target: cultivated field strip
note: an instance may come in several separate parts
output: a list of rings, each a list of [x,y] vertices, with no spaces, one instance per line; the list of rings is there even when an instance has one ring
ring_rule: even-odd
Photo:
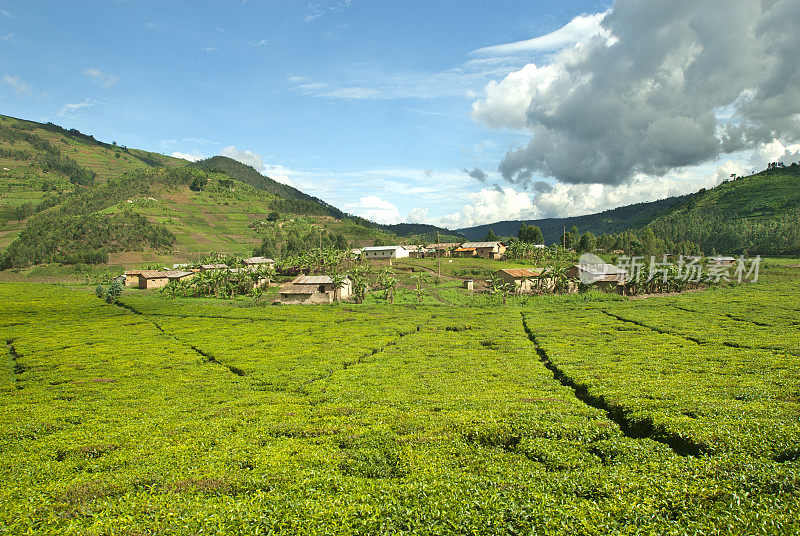
[[[554,379],[573,390],[577,398],[589,406],[599,409],[605,412],[609,419],[618,425],[622,433],[628,437],[636,439],[647,438],[667,445],[677,454],[683,456],[698,456],[705,453],[705,447],[691,440],[655,426],[651,419],[634,418],[629,410],[622,406],[609,402],[603,394],[598,394],[590,390],[589,385],[577,382],[552,361],[527,322],[523,312],[523,328],[534,345],[538,356],[545,367],[552,372]]]
[[[800,446],[800,403],[798,396],[800,373],[794,364],[795,357],[785,352],[738,348],[713,342],[697,343],[663,329],[654,316],[646,317],[658,330],[625,321],[613,319],[602,310],[586,308],[567,311],[552,311],[545,315],[525,314],[526,326],[532,332],[552,363],[577,386],[586,390],[588,396],[621,413],[623,420],[641,425],[666,439],[696,446],[697,452],[712,453],[739,451],[781,459],[792,455]],[[627,308],[622,314],[646,315],[646,311]],[[665,313],[665,323],[672,319]]]
[[[618,307],[610,309],[603,309],[605,313],[617,319],[634,323],[661,333],[667,333],[682,337],[693,342],[722,344],[734,347],[752,349],[771,350],[800,356],[800,335],[797,330],[787,325],[776,326],[772,325],[762,325],[733,318],[724,313],[693,311],[661,304],[649,307]]]

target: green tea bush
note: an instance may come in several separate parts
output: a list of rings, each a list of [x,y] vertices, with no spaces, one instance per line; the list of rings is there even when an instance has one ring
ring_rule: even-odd
[[[691,342],[678,330],[680,317],[659,314],[652,301],[530,301],[482,307],[368,304],[310,307],[238,307],[235,302],[128,292],[114,306],[68,287],[0,283],[0,338],[6,343],[5,374],[0,376],[0,532],[11,534],[523,534],[791,534],[799,532],[800,476],[797,454],[797,376],[795,356],[778,350],[736,348],[717,341]],[[701,456],[682,455],[665,440],[680,435],[707,448]],[[735,299],[735,317],[747,311],[748,294],[724,288],[721,295]],[[683,306],[713,313],[696,293],[678,298]],[[640,325],[608,316],[630,317],[648,310]],[[790,322],[794,307],[787,302],[778,307]],[[645,434],[634,434],[633,423],[651,423]]]

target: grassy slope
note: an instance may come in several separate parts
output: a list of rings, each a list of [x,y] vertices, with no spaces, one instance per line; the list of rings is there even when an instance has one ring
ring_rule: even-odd
[[[251,167],[223,157],[215,157],[193,166],[206,170],[217,169],[247,184],[235,183],[231,190],[210,188],[203,192],[194,192],[185,187],[167,188],[154,183],[148,192],[130,199],[121,198],[103,212],[112,213],[127,209],[143,214],[152,222],[162,224],[177,236],[174,252],[168,255],[147,251],[112,254],[111,262],[156,262],[165,263],[193,258],[212,251],[248,255],[264,236],[251,226],[265,220],[268,213],[277,208],[282,212],[282,225],[324,228],[333,233],[341,233],[355,245],[371,245],[377,238],[387,243],[400,241],[398,233],[411,243],[428,242],[430,237],[421,237],[413,232],[427,232],[431,229],[399,229],[397,234],[390,228],[357,218],[351,218],[323,201],[263,176]],[[78,132],[0,115],[0,125],[23,125],[24,132],[33,134],[55,146],[62,154],[96,173],[95,186],[100,187],[109,179],[133,172],[154,172],[158,169],[189,166],[186,161],[155,153],[106,144]],[[25,203],[38,204],[49,196],[81,192],[83,188],[71,184],[65,173],[45,169],[36,159],[37,151],[29,142],[0,139],[0,148],[31,153],[31,159],[0,158],[0,249],[9,245],[30,220],[17,221],[16,208]],[[225,176],[212,174],[219,179]]]
[[[338,218],[344,217],[345,213],[317,198],[309,195],[291,186],[283,184],[263,175],[252,167],[227,157],[221,156],[215,156],[190,165],[206,171],[221,170],[231,177],[248,184],[257,189],[265,191],[282,198],[299,200],[311,202],[323,206],[328,215]]]

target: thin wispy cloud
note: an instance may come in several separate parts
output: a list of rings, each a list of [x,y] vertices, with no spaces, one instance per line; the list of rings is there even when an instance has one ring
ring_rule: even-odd
[[[88,68],[83,71],[84,75],[88,77],[94,82],[100,85],[104,88],[108,88],[117,83],[119,79],[117,75],[105,73],[98,69],[94,68]]]
[[[9,33],[7,34],[2,36],[2,40],[5,42],[10,43],[16,43],[15,33]]]
[[[20,95],[27,94],[31,94],[31,86],[22,80],[18,76],[8,75],[8,74],[3,77],[3,82],[14,89],[16,93]]]
[[[13,15],[9,12],[5,10],[0,10],[0,15],[1,15],[6,18],[12,19],[13,17]]]
[[[251,43],[251,46],[258,47],[266,46],[269,44],[268,40],[264,39],[261,39],[261,40],[254,42]]]
[[[323,0],[321,1],[310,1],[307,6],[306,15],[304,21],[308,23],[325,15],[332,12],[339,12],[347,10],[360,0]]]
[[[342,70],[342,81],[322,81],[303,76],[291,76],[286,79],[297,90],[306,95],[314,97],[349,100],[368,100],[417,98],[424,99],[447,97],[460,97],[471,98],[493,78],[506,75],[520,66],[519,62],[511,63],[483,62],[466,62],[454,68],[437,72],[400,72],[388,70],[376,65],[361,65]]]
[[[69,103],[64,106],[58,115],[63,117],[64,116],[85,108],[93,107],[96,103],[87,97],[83,102],[77,103]]]
[[[608,12],[577,16],[564,26],[548,34],[534,38],[515,42],[484,47],[471,52],[474,56],[505,56],[523,54],[534,52],[555,51],[586,40],[592,36],[600,34],[604,31],[601,23]]]
[[[202,52],[210,54],[216,52],[217,50],[217,48],[213,47],[205,47],[201,49]]]

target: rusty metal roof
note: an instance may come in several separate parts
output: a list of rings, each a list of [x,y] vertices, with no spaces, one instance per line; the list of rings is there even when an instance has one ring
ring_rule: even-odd
[[[509,275],[515,278],[522,278],[535,277],[539,276],[541,272],[535,272],[529,269],[503,269],[499,271]]]
[[[429,244],[426,248],[433,249],[446,249],[453,248],[457,247],[461,245],[461,243],[435,243],[433,244]]]

